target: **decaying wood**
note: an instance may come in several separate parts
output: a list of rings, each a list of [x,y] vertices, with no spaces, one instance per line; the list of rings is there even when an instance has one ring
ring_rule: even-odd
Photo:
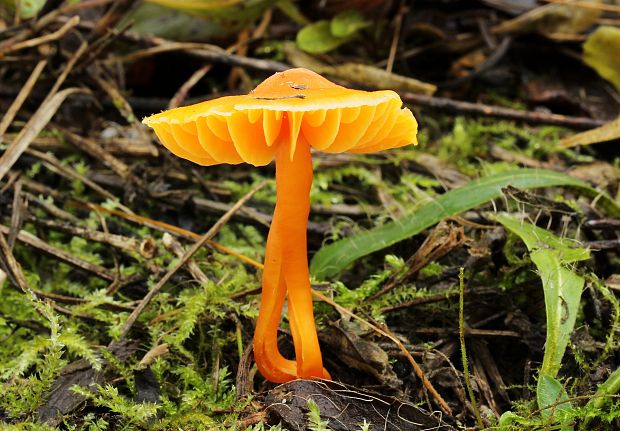
[[[93,391],[97,385],[102,384],[110,377],[105,375],[109,365],[107,360],[103,359],[99,367],[95,368],[87,361],[82,359],[71,363],[64,367],[51,389],[46,403],[37,409],[36,413],[39,420],[51,426],[56,426],[60,424],[64,416],[77,410],[88,399],[83,395],[77,394],[70,389],[76,385]],[[138,351],[138,342],[131,340],[123,340],[119,342],[114,342],[107,348],[120,363],[126,362],[132,355]]]

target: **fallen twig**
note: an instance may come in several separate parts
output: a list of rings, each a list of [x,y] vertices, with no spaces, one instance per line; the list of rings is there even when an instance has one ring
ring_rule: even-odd
[[[49,122],[60,106],[69,95],[81,92],[85,92],[85,90],[76,88],[69,88],[59,92],[44,102],[26,124],[8,148],[0,158],[0,181],[19,158],[33,140]]]
[[[117,201],[117,205],[125,211],[131,214],[133,211],[120,203],[115,195],[109,192],[97,184],[79,173],[69,166],[61,163],[56,157],[49,153],[45,153],[32,149],[26,149],[24,152],[37,158],[43,161],[44,165],[54,172],[58,173],[60,175],[72,180],[79,180],[85,185],[105,198],[113,201]]]
[[[162,238],[162,242],[167,249],[175,254],[177,258],[182,259],[186,252],[180,243],[173,238],[171,234],[165,233]],[[209,283],[211,281],[208,277],[200,268],[192,258],[187,261],[187,267],[189,271],[196,280],[203,284]]]
[[[87,240],[93,241],[109,245],[130,254],[135,253],[147,258],[153,257],[153,246],[143,246],[144,242],[154,241],[150,238],[142,240],[125,236],[98,231],[81,227],[74,226],[64,223],[60,223],[35,217],[28,219],[37,225],[83,238]]]
[[[35,67],[24,85],[8,109],[0,122],[0,140],[1,142],[5,133],[26,99],[31,92],[47,63],[47,60],[40,60]]]
[[[23,230],[17,234],[17,240],[27,245],[37,249],[57,258],[74,267],[94,274],[103,279],[110,281],[116,280],[115,274],[111,271],[99,265],[88,262],[56,247],[50,245],[34,235]],[[0,224],[0,233],[7,235],[11,231],[9,227]]]
[[[64,23],[61,28],[56,31],[49,34],[21,42],[15,43],[0,51],[0,57],[8,53],[23,49],[30,48],[62,38],[66,33],[77,25],[80,21],[79,16],[75,15],[72,17],[67,19]]]
[[[118,158],[114,156],[107,151],[99,144],[93,140],[83,137],[64,128],[58,128],[72,144],[101,162],[117,174],[124,180],[128,180],[139,186],[144,186],[143,181],[132,174],[131,169],[128,165]]]
[[[112,210],[93,204],[86,204],[76,201],[75,204],[88,208],[92,210],[114,215],[127,220],[132,221],[162,232],[167,232],[186,239],[195,241],[201,239],[201,235],[195,233],[170,224],[151,219],[146,217],[125,213],[121,211]],[[208,240],[206,244],[218,251],[234,256],[251,265],[262,269],[262,264],[253,259],[238,253],[214,241]]]
[[[465,241],[465,235],[462,227],[455,227],[442,221],[428,236],[418,250],[407,262],[408,269],[405,273],[389,279],[379,291],[369,297],[368,300],[374,300],[387,293],[404,282],[430,263],[449,253],[453,250],[461,246]]]
[[[163,287],[179,269],[187,263],[191,257],[215,235],[245,203],[251,199],[254,194],[267,184],[262,182],[251,190],[226,212],[184,255],[182,259],[162,277],[156,285],[152,287],[127,319],[120,332],[121,337],[125,337],[139,316],[153,298]]]
[[[546,124],[562,126],[579,129],[583,129],[594,128],[602,125],[605,121],[583,117],[572,117],[558,114],[524,111],[498,106],[454,100],[446,98],[416,94],[408,92],[401,92],[400,95],[404,101],[431,108],[466,114],[478,115],[510,119],[535,124]]]
[[[4,232],[0,229],[0,256],[10,274],[12,282],[18,286],[25,294],[29,296],[31,300],[37,301],[39,299],[37,294],[34,289],[30,288],[23,273],[19,264],[15,258],[4,236]],[[87,320],[97,320],[91,316],[75,312],[59,305],[52,301],[50,301],[51,305],[54,310],[66,315],[69,315]],[[42,312],[38,306],[34,308],[39,312]],[[45,297],[49,300],[49,296]]]

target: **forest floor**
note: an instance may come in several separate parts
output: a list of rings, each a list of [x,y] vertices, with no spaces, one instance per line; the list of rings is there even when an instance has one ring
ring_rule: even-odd
[[[620,150],[620,5],[595,1],[418,1],[334,0],[306,2],[264,0],[148,1],[108,0],[17,2],[0,0],[0,429],[15,430],[448,430],[467,429],[526,430],[620,430]],[[245,94],[270,75],[294,67],[306,67],[348,88],[395,90],[419,122],[418,143],[370,155],[313,153],[314,173],[307,236],[315,314],[324,363],[334,380],[297,380],[280,385],[266,381],[254,365],[251,346],[260,300],[262,263],[276,196],[274,164],[258,168],[245,164],[202,167],[172,155],[140,120],[153,113],[222,96]],[[287,357],[295,356],[286,312],[281,321],[280,349]]]

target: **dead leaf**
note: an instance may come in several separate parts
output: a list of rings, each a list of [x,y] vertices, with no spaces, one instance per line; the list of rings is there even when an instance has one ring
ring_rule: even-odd
[[[620,138],[620,116],[617,119],[594,129],[579,133],[563,139],[560,142],[560,148],[569,148],[577,146],[595,144]]]
[[[107,361],[104,361],[102,370],[95,370],[85,359],[80,359],[65,366],[51,388],[47,402],[38,409],[36,414],[39,420],[52,426],[58,425],[62,420],[62,416],[74,411],[86,400],[85,396],[78,394],[71,390],[73,386],[78,385],[87,388],[104,383],[106,378],[105,373]],[[132,340],[122,340],[118,342],[113,342],[108,348],[111,353],[116,357],[118,361],[124,362],[138,350],[138,343]]]
[[[399,388],[402,384],[390,366],[388,354],[374,342],[362,338],[355,333],[355,329],[347,327],[356,324],[355,322],[348,323],[341,321],[339,323],[331,326],[321,336],[322,341],[329,345],[331,350],[337,353],[337,357],[348,366],[355,369],[371,375],[383,384],[391,388]]]
[[[464,78],[484,64],[487,59],[487,57],[483,49],[477,49],[466,54],[454,61],[451,66],[451,74],[457,78]]]
[[[551,38],[563,40],[570,40],[589,28],[596,23],[601,14],[601,10],[590,8],[583,8],[568,4],[548,4],[531,10],[513,19],[505,21],[493,28],[493,31],[497,34],[508,34],[539,33]],[[592,0],[591,3],[601,3],[597,0]]]
[[[365,423],[369,424],[368,430],[398,431],[402,430],[415,431],[430,430],[447,431],[455,429],[438,418],[415,406],[392,397],[377,394],[332,381],[312,380],[296,380],[279,386],[269,392],[265,400],[266,409],[273,423],[281,422],[284,429],[301,430],[309,429],[307,420],[308,402],[312,400],[318,406],[322,420],[327,422],[327,427],[334,431],[360,430],[360,425]]]
[[[384,89],[402,90],[418,94],[429,95],[434,94],[437,89],[435,85],[423,82],[416,79],[388,72],[383,69],[368,65],[353,63],[344,63],[337,66],[331,66],[323,63],[295,48],[294,44],[286,43],[284,49],[289,62],[296,67],[301,67],[309,69],[321,74],[326,74],[338,78],[353,82],[357,82],[373,88]]]
[[[602,189],[609,188],[613,191],[616,189],[620,178],[620,170],[616,167],[606,162],[599,161],[585,165],[582,165],[571,168],[568,173],[572,176],[587,182]]]
[[[138,365],[139,368],[144,368],[148,367],[155,362],[156,359],[169,353],[169,343],[162,343],[150,349],[144,356],[141,360]]]

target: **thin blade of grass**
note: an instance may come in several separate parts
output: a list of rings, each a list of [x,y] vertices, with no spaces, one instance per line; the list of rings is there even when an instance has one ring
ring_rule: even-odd
[[[580,180],[554,171],[534,169],[518,169],[487,176],[473,181],[461,188],[452,190],[421,206],[415,213],[396,221],[390,222],[352,237],[342,239],[320,249],[312,260],[310,269],[313,276],[322,279],[336,275],[358,259],[415,235],[447,217],[456,215],[502,196],[502,189],[509,185],[525,189],[558,186],[568,186],[580,188],[590,195],[597,196],[599,193]]]

